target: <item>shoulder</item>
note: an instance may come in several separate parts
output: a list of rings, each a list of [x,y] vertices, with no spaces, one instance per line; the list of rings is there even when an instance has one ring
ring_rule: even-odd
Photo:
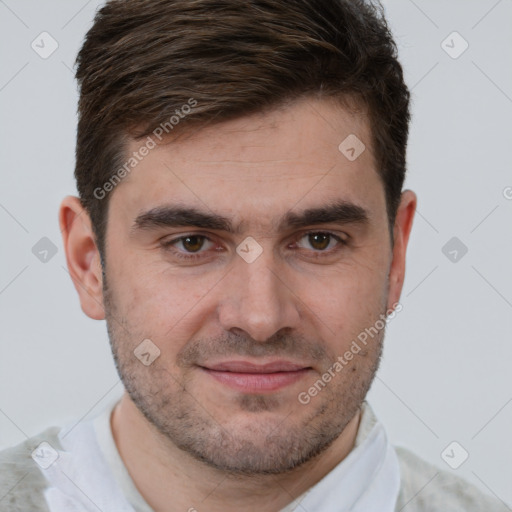
[[[400,466],[401,478],[401,485],[396,510],[405,510],[413,512],[432,512],[436,511],[453,512],[510,512],[510,508],[497,498],[486,495],[473,485],[464,479],[448,471],[444,471],[422,459],[405,448],[401,447],[395,447]]]
[[[56,450],[61,448],[58,438],[60,427],[50,427],[39,434],[15,446],[0,451],[0,512],[25,512],[29,510],[33,512],[49,512],[45,504],[44,493],[46,486],[46,480],[41,466],[35,462],[32,454],[44,441],[51,446],[46,450]]]

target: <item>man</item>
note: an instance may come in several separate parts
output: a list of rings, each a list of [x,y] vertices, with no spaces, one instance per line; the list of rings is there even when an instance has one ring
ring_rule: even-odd
[[[68,266],[85,313],[96,320],[106,319],[113,355],[127,393],[95,419],[53,428],[1,454],[0,511],[292,511],[502,511],[507,507],[451,474],[439,471],[406,450],[392,447],[365,397],[379,366],[386,322],[398,313],[405,270],[405,254],[417,202],[414,192],[403,189],[409,116],[409,97],[390,32],[379,8],[363,1],[314,0],[111,0],[100,10],[77,58],[80,95],[75,174],[80,198],[65,197],[59,215]]]

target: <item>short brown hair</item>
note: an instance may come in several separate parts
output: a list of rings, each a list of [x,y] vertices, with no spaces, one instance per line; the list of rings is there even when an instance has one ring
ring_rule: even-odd
[[[90,214],[100,254],[104,252],[109,196],[98,198],[98,192],[126,162],[126,144],[128,137],[145,138],[177,114],[177,110],[194,102],[194,108],[179,120],[179,130],[198,124],[224,121],[277,107],[307,95],[345,100],[349,97],[356,98],[368,111],[372,138],[371,145],[376,166],[384,185],[389,223],[393,226],[405,176],[410,94],[404,82],[402,68],[397,59],[397,50],[380,4],[362,0],[110,0],[98,11],[77,58],[76,76],[80,89],[75,176],[82,205]]]

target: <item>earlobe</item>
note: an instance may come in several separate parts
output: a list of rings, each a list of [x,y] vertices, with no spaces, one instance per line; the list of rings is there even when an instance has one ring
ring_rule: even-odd
[[[89,214],[82,206],[78,197],[68,196],[63,199],[59,211],[59,223],[62,235],[68,270],[79,296],[82,309],[86,315],[93,319],[100,320],[105,318],[103,303],[103,290],[101,262]]]
[[[393,310],[393,305],[399,301],[405,277],[406,257],[406,252],[417,203],[417,196],[412,190],[406,190],[402,192],[400,204],[396,216],[394,228],[394,241],[392,261],[390,267],[389,278],[388,311]]]

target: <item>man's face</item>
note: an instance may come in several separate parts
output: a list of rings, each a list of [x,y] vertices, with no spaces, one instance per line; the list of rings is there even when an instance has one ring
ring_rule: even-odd
[[[285,110],[223,122],[153,149],[111,194],[107,230],[105,308],[111,343],[120,375],[133,402],[164,439],[212,466],[240,473],[284,472],[312,458],[333,443],[358,410],[378,367],[384,330],[380,329],[341,370],[335,363],[362,331],[374,325],[388,309],[388,277],[392,256],[383,186],[374,166],[367,120],[326,101],[301,100]],[[337,147],[352,133],[365,143],[367,149],[352,162]],[[146,338],[160,350],[160,356],[146,367],[133,353]],[[322,385],[317,383],[329,368],[334,376]],[[144,143],[132,142],[128,157]],[[190,211],[203,213],[201,221]],[[316,383],[317,393],[307,391]]]

